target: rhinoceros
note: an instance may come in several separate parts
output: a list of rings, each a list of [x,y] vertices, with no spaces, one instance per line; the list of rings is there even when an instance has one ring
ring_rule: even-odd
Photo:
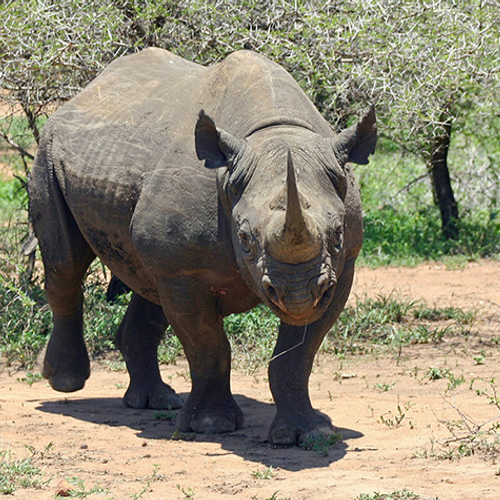
[[[83,336],[83,306],[82,279],[96,256],[134,292],[116,338],[131,377],[123,402],[131,408],[180,408],[175,425],[183,432],[228,433],[243,426],[243,415],[230,390],[231,350],[223,328],[223,317],[265,304],[281,319],[276,347],[269,368],[269,380],[277,411],[267,438],[271,444],[297,445],[314,436],[329,436],[334,431],[329,417],[313,409],[307,389],[314,357],[323,339],[343,309],[351,289],[355,260],[362,245],[362,217],[359,192],[350,163],[366,164],[376,144],[375,114],[372,107],[357,124],[336,135],[295,81],[282,67],[255,52],[238,51],[208,68],[195,64],[156,47],[115,60],[85,89],[56,112],[45,125],[29,184],[31,217],[42,253],[46,291],[53,314],[53,330],[44,355],[42,372],[55,390],[65,392],[81,390],[91,371]],[[156,350],[169,323],[181,342],[191,369],[192,389],[186,403],[161,379]]]

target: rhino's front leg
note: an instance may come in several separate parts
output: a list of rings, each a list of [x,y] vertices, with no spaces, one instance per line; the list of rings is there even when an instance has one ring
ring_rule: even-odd
[[[353,261],[344,271],[337,285],[337,289],[331,306],[324,316],[313,324],[301,327],[292,326],[282,323],[279,332],[278,341],[269,368],[270,387],[276,404],[277,413],[269,432],[268,439],[271,444],[282,445],[299,445],[314,437],[328,437],[334,434],[334,429],[329,418],[314,410],[311,404],[309,394],[309,380],[315,355],[324,337],[338,317],[344,307],[348,297],[352,283],[354,268]]]
[[[329,419],[315,411],[311,405],[308,386],[314,358],[325,332],[320,331],[315,324],[304,327],[298,327],[282,324],[280,328],[278,339],[274,354],[269,366],[269,377],[271,390],[276,404],[277,412],[270,429],[268,439],[271,444],[282,445],[300,445],[313,435],[328,436],[334,433],[332,425]]]
[[[169,321],[182,344],[189,363],[192,382],[192,389],[189,397],[177,417],[177,427],[183,432],[214,433],[231,432],[243,426],[243,414],[231,394],[230,383],[231,354],[230,345],[224,332],[222,317],[217,306],[217,300],[204,283],[198,283],[192,279],[185,278],[169,281],[161,292],[163,308]]]

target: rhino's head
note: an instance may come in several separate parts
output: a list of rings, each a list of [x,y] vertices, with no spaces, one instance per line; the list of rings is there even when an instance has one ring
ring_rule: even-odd
[[[346,210],[345,199],[348,181],[345,166],[348,161],[364,164],[368,163],[368,155],[373,153],[376,141],[375,113],[373,107],[360,122],[334,138],[326,138],[300,127],[275,127],[254,133],[244,141],[218,128],[206,114],[200,113],[196,129],[196,148],[198,156],[208,168],[220,168],[218,175],[220,195],[232,222],[232,240],[240,270],[249,285],[284,322],[294,325],[303,325],[318,320],[331,302],[345,260],[346,242],[350,228],[346,226]]]

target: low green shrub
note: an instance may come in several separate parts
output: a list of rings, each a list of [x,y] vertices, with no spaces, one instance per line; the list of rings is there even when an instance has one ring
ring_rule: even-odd
[[[380,209],[370,209],[364,215],[364,242],[360,262],[372,266],[401,264],[406,265],[411,265],[428,260],[438,260],[449,255],[465,255],[469,259],[475,259],[500,255],[500,219],[486,213],[464,214],[459,223],[459,239],[455,241],[445,240],[441,232],[441,224],[438,211],[435,207],[425,206],[416,212],[411,213],[387,206]]]

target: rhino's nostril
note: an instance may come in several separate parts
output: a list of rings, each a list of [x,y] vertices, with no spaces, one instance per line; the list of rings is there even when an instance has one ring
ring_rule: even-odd
[[[317,302],[321,305],[325,305],[329,303],[333,297],[333,295],[335,291],[335,284],[330,284],[319,298]]]
[[[278,295],[275,289],[272,286],[267,289],[267,292],[269,296],[273,302],[278,303],[279,301]]]
[[[332,284],[328,275],[324,274],[323,275],[314,279],[310,281],[309,286],[309,290],[311,294],[312,298],[315,302],[319,302],[322,298],[324,294],[327,290]]]
[[[263,283],[264,289],[268,297],[271,301],[277,305],[279,305],[280,300],[277,292],[270,282],[266,281],[263,281]]]

